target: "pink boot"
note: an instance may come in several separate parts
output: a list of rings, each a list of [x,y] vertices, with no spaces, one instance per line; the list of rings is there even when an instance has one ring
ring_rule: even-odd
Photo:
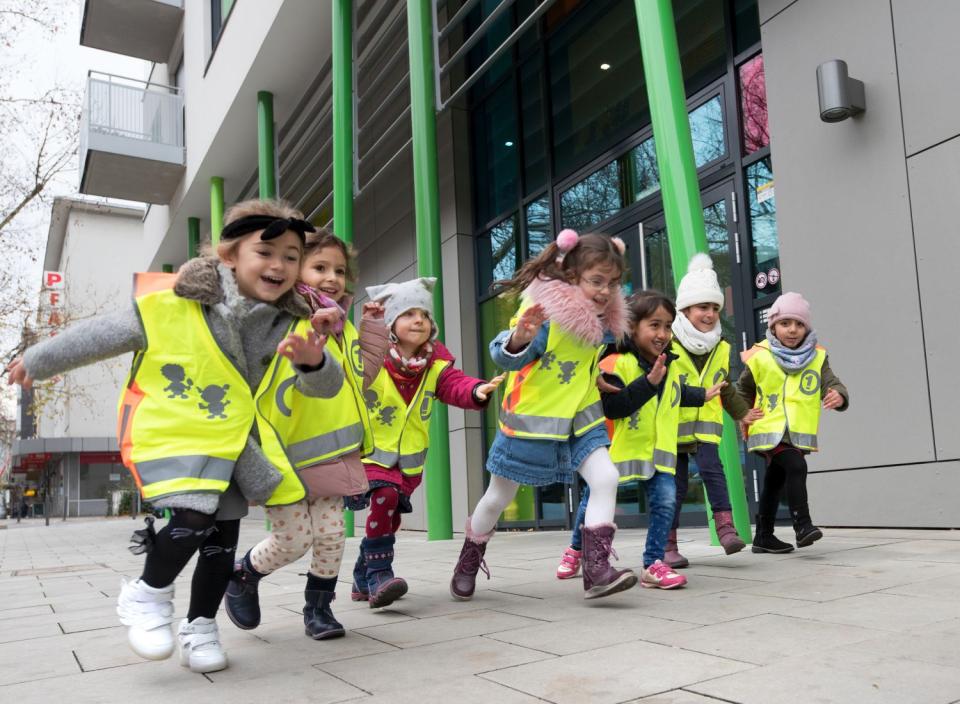
[[[584,599],[590,599],[607,596],[634,587],[638,581],[635,573],[631,570],[618,570],[611,566],[609,561],[612,551],[612,542],[617,527],[611,523],[604,523],[593,526],[584,526],[582,530],[583,540],[583,563]]]
[[[742,550],[746,545],[744,541],[740,538],[734,526],[731,511],[718,511],[713,514],[717,536],[726,554],[728,555],[736,553]]]
[[[647,588],[672,589],[685,586],[688,583],[686,577],[676,572],[662,561],[658,560],[642,571],[641,586]]]
[[[663,561],[672,568],[683,568],[689,566],[689,561],[683,555],[679,553],[677,545],[677,530],[671,530],[665,548],[665,556]]]
[[[558,566],[556,575],[557,579],[569,579],[577,576],[580,573],[582,552],[581,550],[577,550],[572,547],[568,547],[565,551]]]

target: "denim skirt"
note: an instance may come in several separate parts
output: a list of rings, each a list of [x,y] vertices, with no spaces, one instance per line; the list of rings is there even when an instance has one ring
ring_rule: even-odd
[[[524,485],[541,486],[557,483],[571,483],[577,470],[590,453],[601,447],[608,447],[610,443],[605,424],[601,424],[581,436],[572,436],[564,441],[527,439],[508,436],[498,431],[488,455],[486,468],[490,473]]]

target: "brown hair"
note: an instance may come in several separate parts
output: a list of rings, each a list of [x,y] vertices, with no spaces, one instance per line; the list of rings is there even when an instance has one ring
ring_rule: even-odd
[[[613,265],[622,273],[625,267],[622,254],[609,236],[597,233],[588,233],[579,236],[573,248],[566,253],[561,262],[556,262],[561,253],[556,242],[552,242],[536,257],[525,262],[512,278],[495,281],[491,287],[492,292],[500,293],[505,292],[518,293],[523,291],[536,279],[555,279],[571,283],[575,281],[583,271],[598,265]]]
[[[671,299],[659,291],[655,290],[644,290],[632,294],[625,300],[631,317],[631,326],[635,326],[640,321],[653,315],[662,306],[675,320],[677,313],[675,305]]]
[[[356,253],[352,247],[335,235],[332,231],[325,227],[319,229],[315,232],[306,234],[306,241],[304,249],[304,259],[313,253],[329,247],[337,248],[343,255],[346,262],[346,279],[348,285],[356,284],[357,274],[355,264]]]
[[[272,216],[278,218],[290,218],[303,219],[303,214],[288,202],[280,199],[250,199],[235,204],[228,209],[224,216],[224,225],[227,225],[241,218],[252,215],[259,215]],[[216,255],[222,260],[234,253],[240,242],[250,235],[246,235],[237,238],[218,242],[215,249]],[[204,247],[202,254],[209,255],[214,254],[213,246]]]

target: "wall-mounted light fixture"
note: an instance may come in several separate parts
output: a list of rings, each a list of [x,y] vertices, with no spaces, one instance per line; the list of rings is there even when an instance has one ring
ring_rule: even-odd
[[[833,60],[820,64],[817,68],[817,80],[820,115],[821,120],[828,123],[840,122],[865,111],[865,98],[863,82],[849,77],[847,63],[842,60]]]

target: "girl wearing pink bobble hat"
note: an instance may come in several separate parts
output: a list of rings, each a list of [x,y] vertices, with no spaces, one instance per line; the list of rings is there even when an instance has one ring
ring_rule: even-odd
[[[817,434],[821,409],[844,411],[849,407],[849,395],[846,388],[830,368],[826,350],[817,343],[817,335],[812,327],[810,305],[799,293],[789,292],[778,297],[769,311],[766,339],[741,355],[746,366],[737,383],[737,392],[762,415],[745,430],[748,451],[760,454],[766,459],[767,469],[758,507],[757,526],[752,549],[756,553],[783,553],[792,551],[794,547],[774,537],[774,521],[781,491],[785,488],[787,501],[793,521],[797,547],[806,547],[822,537],[822,531],[811,521],[806,488],[807,467],[804,455],[818,450]]]
[[[616,527],[613,522],[619,474],[608,453],[609,441],[597,382],[600,354],[607,344],[623,338],[628,332],[628,316],[619,285],[624,267],[622,241],[599,234],[579,235],[566,229],[541,254],[525,263],[512,279],[495,283],[500,291],[521,293],[520,308],[509,329],[502,332],[489,345],[493,362],[508,371],[497,432],[485,466],[491,475],[488,489],[467,520],[465,540],[449,589],[456,600],[469,600],[473,597],[478,570],[485,569],[484,554],[500,514],[514,498],[520,484],[539,486],[560,482],[571,483],[578,472],[591,490],[583,527],[585,599],[607,596],[634,587],[638,578],[632,570],[617,570],[609,564]]]

